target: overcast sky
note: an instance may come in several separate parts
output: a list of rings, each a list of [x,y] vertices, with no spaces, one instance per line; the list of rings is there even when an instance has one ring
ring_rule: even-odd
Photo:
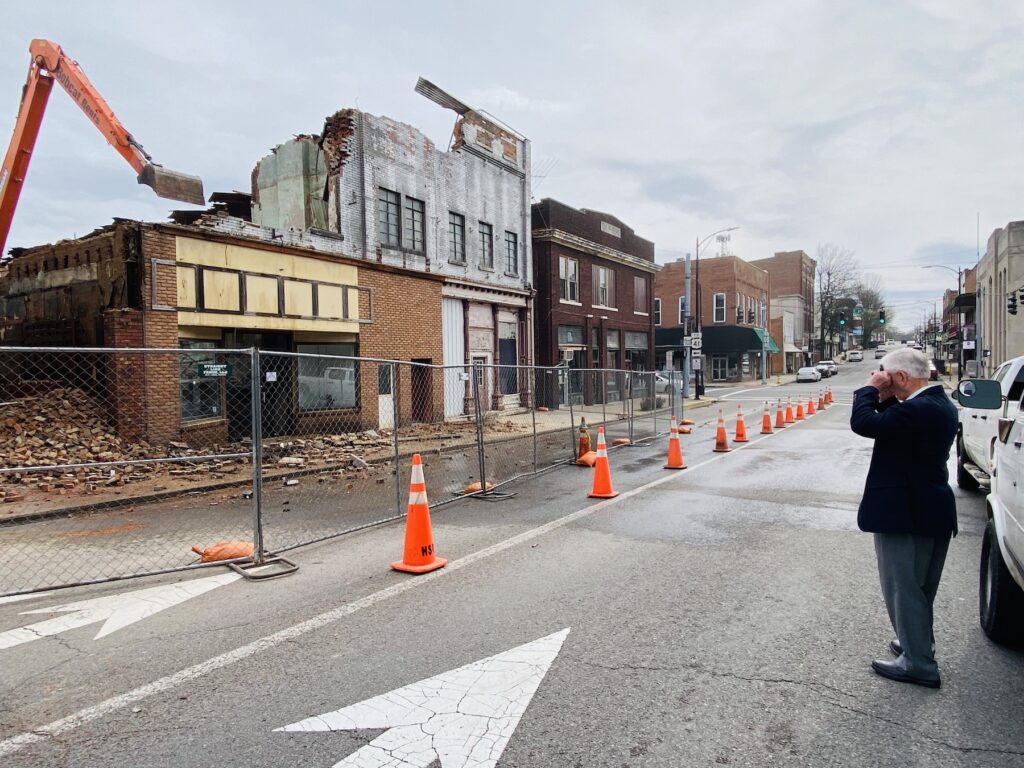
[[[249,190],[250,171],[262,154],[295,134],[319,132],[327,115],[347,105],[416,125],[445,146],[455,117],[412,91],[421,74],[476,108],[487,109],[533,142],[534,195],[611,213],[655,243],[661,263],[692,252],[696,238],[735,225],[729,249],[744,259],[764,258],[776,251],[802,249],[814,256],[819,243],[832,242],[853,250],[864,269],[877,272],[898,315],[890,323],[913,325],[957,276],[923,264],[974,265],[979,213],[982,253],[991,230],[1023,217],[1021,183],[1024,178],[1024,4],[1018,0],[773,0],[769,2],[522,2],[501,6],[473,3],[222,2],[5,4],[0,32],[0,113],[7,142],[27,69],[30,38],[49,37],[75,58],[121,119],[159,164],[203,177],[206,191]],[[83,234],[117,216],[162,221],[171,206],[134,182],[133,173],[57,87],[50,103],[8,246],[28,246]]]

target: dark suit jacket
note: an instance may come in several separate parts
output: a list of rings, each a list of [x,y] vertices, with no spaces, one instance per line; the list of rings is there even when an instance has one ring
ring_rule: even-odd
[[[934,536],[948,536],[957,532],[955,497],[948,483],[947,463],[958,425],[956,409],[941,386],[931,387],[904,403],[893,397],[880,404],[878,389],[866,386],[855,391],[850,425],[855,433],[875,440],[863,497],[858,510],[858,525],[862,531],[886,533],[911,533]]]

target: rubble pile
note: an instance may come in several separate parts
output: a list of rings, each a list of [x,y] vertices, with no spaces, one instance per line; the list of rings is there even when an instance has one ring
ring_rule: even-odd
[[[243,479],[250,462],[249,456],[227,459],[208,459],[213,454],[246,454],[252,450],[249,439],[230,444],[196,449],[180,441],[157,445],[121,438],[107,421],[103,407],[81,389],[66,387],[0,404],[0,470],[21,467],[53,467],[42,471],[0,473],[0,502],[23,502],[26,494],[87,495],[107,492],[118,493],[121,486],[136,485],[135,494],[186,488],[222,480]],[[341,479],[364,479],[387,467],[396,450],[394,430],[370,430],[351,433],[268,439],[264,441],[264,477],[276,477],[325,472]],[[476,424],[470,420],[440,424],[418,424],[399,428],[399,451],[437,451],[476,443]],[[531,427],[507,419],[487,418],[484,431],[489,434],[521,433]],[[166,458],[170,457],[180,461],[78,468],[72,465]]]

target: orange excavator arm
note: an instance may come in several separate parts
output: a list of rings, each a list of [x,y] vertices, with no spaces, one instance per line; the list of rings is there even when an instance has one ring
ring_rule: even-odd
[[[0,170],[0,253],[2,253],[27,172],[45,110],[54,81],[58,82],[113,147],[136,170],[138,182],[151,187],[158,196],[200,205],[205,203],[201,180],[197,177],[168,170],[155,163],[119,120],[76,62],[65,55],[60,46],[47,40],[37,39],[30,43],[30,66],[12,139]]]

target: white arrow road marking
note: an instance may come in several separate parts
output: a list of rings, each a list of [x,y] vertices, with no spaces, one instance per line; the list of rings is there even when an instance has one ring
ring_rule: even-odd
[[[48,608],[26,611],[21,614],[65,613],[64,615],[0,633],[0,650],[98,622],[105,622],[94,639],[99,639],[127,626],[194,597],[241,578],[237,573],[226,573],[221,575],[143,589],[126,593],[74,602]]]
[[[38,592],[4,597],[0,597],[0,604],[17,602],[42,597],[53,593],[48,591],[46,592]]]
[[[566,629],[504,652],[341,709],[276,729],[280,731],[329,731],[389,728],[370,743],[336,764],[334,768],[425,768],[438,759],[443,768],[494,768],[570,630]]]

